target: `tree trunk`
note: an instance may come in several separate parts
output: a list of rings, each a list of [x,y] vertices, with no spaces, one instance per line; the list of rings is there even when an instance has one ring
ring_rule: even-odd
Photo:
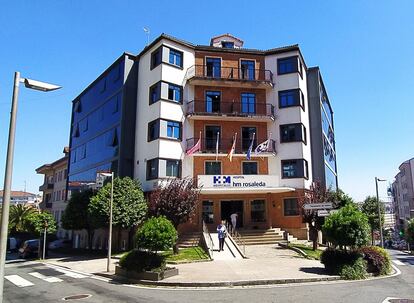
[[[178,240],[179,236],[178,231],[178,225],[176,226],[174,226],[177,232],[177,239],[174,245],[173,246],[173,253],[175,254],[179,254]]]
[[[130,250],[134,248],[133,241],[134,241],[133,237],[134,239],[134,229],[135,229],[134,227],[130,227],[128,234],[128,250]]]
[[[91,250],[92,250],[92,245],[94,234],[94,229],[87,229],[88,246],[88,249]]]
[[[122,227],[120,226],[118,227],[117,238],[117,244],[116,251],[119,251],[121,247],[121,241]]]
[[[313,239],[313,250],[316,251],[318,247],[318,240],[317,237],[314,241]]]
[[[375,230],[371,229],[371,245],[374,246],[374,231]]]

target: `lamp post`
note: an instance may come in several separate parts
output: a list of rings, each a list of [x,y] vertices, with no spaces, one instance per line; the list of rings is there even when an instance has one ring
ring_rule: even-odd
[[[9,216],[10,200],[13,163],[15,139],[16,121],[18,100],[19,84],[24,83],[25,87],[46,92],[55,90],[61,88],[60,86],[20,77],[20,72],[15,72],[14,79],[14,83],[10,118],[9,133],[7,151],[4,183],[3,192],[3,201],[1,222],[0,235],[0,303],[4,302],[3,301],[4,277],[5,267],[5,263],[7,251],[7,243]]]
[[[381,212],[379,197],[378,192],[378,182],[387,181],[384,179],[380,179],[376,177],[375,176],[376,190],[376,195],[377,203],[378,213],[379,223],[380,239],[381,247],[384,248],[383,237],[382,225]]]
[[[111,251],[112,243],[112,227],[113,207],[113,200],[114,180],[114,172],[110,172],[112,173],[99,173],[103,176],[107,177],[111,177],[111,190],[110,207],[109,226],[108,245],[107,268],[107,272],[111,271],[110,270]]]
[[[42,259],[45,260],[46,248],[46,239],[48,226],[48,222],[46,220],[44,223],[44,229],[43,246],[43,250]]]

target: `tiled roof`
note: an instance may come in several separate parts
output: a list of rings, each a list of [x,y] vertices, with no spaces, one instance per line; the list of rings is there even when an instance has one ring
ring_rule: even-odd
[[[21,191],[11,191],[11,196],[14,197],[22,197],[31,196],[35,196],[37,195],[32,193]],[[3,190],[0,190],[0,196],[3,196]]]

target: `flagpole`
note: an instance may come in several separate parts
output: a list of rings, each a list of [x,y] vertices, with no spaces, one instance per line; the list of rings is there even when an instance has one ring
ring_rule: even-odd
[[[215,160],[217,163],[218,159],[218,149],[220,132],[217,132],[216,145],[216,160]]]

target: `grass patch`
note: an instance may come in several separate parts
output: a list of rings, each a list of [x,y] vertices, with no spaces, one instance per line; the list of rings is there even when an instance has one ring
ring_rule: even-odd
[[[311,247],[301,244],[289,244],[290,247],[295,247],[300,249],[305,252],[308,256],[309,258],[317,260],[320,260],[320,257],[323,251],[319,249],[318,249],[314,251]]]
[[[172,250],[166,251],[161,254],[166,257],[166,261],[184,262],[187,261],[208,260],[209,258],[208,254],[200,247],[193,247],[189,248],[183,248],[179,250],[179,254],[175,255],[174,255]]]

